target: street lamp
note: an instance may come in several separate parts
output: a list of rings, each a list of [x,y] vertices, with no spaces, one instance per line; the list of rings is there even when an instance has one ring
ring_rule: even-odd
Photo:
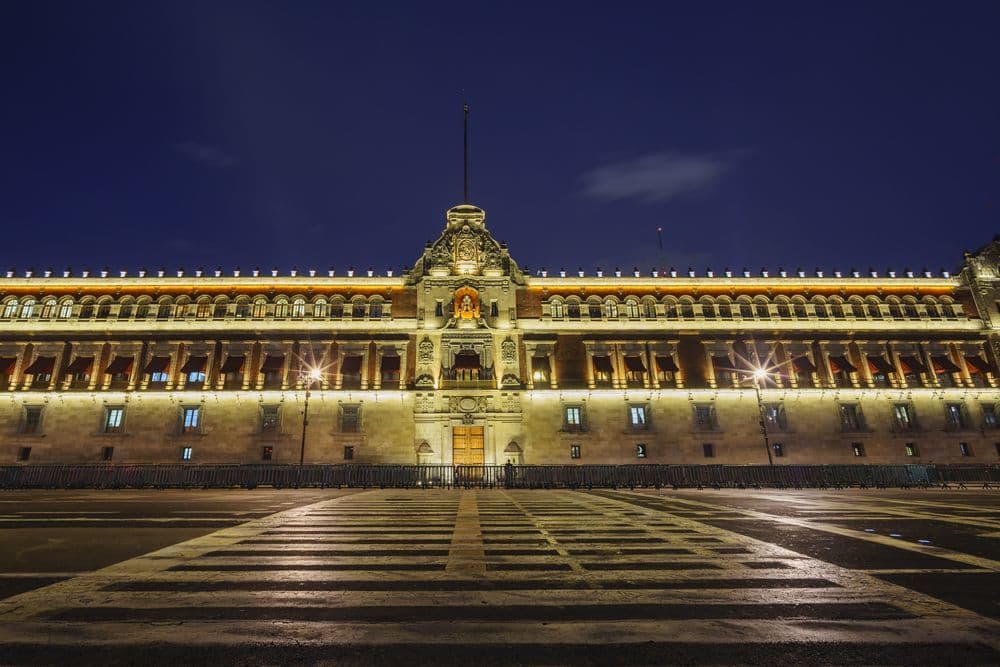
[[[310,389],[312,383],[321,379],[321,373],[319,369],[315,368],[311,368],[303,376],[306,382],[305,398],[303,416],[302,430],[300,452],[300,467],[304,462],[304,452],[306,440],[306,432],[308,424],[308,406],[310,395]]]
[[[762,401],[760,386],[761,382],[767,379],[768,375],[767,371],[763,368],[758,367],[752,372],[753,383],[757,402],[759,421],[769,465],[773,465],[773,461],[767,428],[763,402]]]

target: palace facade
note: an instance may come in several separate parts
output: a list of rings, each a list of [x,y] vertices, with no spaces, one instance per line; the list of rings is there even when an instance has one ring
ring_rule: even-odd
[[[404,274],[365,272],[144,272],[12,272],[0,278],[0,460],[36,463],[101,462],[369,463],[488,464],[706,463],[995,462],[1000,458],[1000,238],[967,256],[958,274],[759,272],[632,271],[525,273],[487,230],[484,210],[466,203],[448,210],[445,230]]]

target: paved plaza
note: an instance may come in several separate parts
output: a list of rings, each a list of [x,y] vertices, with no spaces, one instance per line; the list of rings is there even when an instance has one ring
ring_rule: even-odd
[[[1000,664],[1000,501],[1000,492],[988,490],[689,491],[653,490],[262,490],[251,491],[76,491],[0,493],[0,664],[539,664]]]

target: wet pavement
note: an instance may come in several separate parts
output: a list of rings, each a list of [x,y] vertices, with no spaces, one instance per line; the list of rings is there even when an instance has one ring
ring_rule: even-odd
[[[856,491],[777,491],[263,490],[248,491],[108,491],[6,492],[0,498],[0,664],[262,664],[672,664],[1000,664],[1000,548],[1000,492],[985,490]]]

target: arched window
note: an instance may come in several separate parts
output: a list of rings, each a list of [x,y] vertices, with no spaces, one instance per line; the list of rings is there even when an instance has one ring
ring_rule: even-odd
[[[338,298],[331,302],[331,308],[330,317],[334,319],[340,319],[344,317],[345,302]]]
[[[56,315],[57,303],[55,299],[46,299],[43,303],[40,315],[41,318],[46,319],[51,319]]]
[[[327,301],[322,298],[314,303],[313,310],[313,316],[317,319],[327,318],[329,315],[329,305]]]
[[[875,302],[867,302],[867,309],[868,317],[872,319],[882,319],[882,312],[879,304]]]
[[[4,306],[3,313],[3,317],[6,319],[11,319],[15,317],[18,311],[18,305],[17,301],[12,300],[7,302]]]
[[[284,318],[288,317],[289,309],[288,301],[284,299],[280,299],[276,302],[275,307],[274,316],[277,318]]]
[[[381,300],[373,299],[369,305],[369,319],[382,319],[382,304]]]
[[[604,317],[608,319],[618,319],[618,304],[613,300],[610,299],[604,302]]]
[[[567,315],[570,320],[579,320],[581,315],[581,309],[579,301],[568,301],[567,304]]]
[[[236,304],[235,313],[235,317],[239,319],[244,319],[249,317],[251,308],[249,301],[245,297],[241,297]]]
[[[95,318],[98,320],[105,320],[109,318],[111,310],[111,301],[104,301],[99,303],[97,309]]]
[[[266,315],[266,310],[267,304],[264,299],[258,299],[253,302],[251,317],[258,319],[264,318]]]
[[[560,299],[555,299],[550,302],[550,307],[551,317],[555,319],[563,319],[565,316],[565,309],[564,304]]]
[[[27,299],[22,302],[20,314],[19,318],[24,319],[31,318],[34,314],[36,302],[34,299]]]
[[[644,317],[647,319],[655,320],[657,316],[656,305],[654,301],[650,300],[645,300],[643,306],[644,304]]]
[[[352,302],[352,310],[351,314],[352,318],[357,320],[364,319],[365,315],[365,311],[366,301],[358,299]]]
[[[632,299],[628,299],[625,303],[626,315],[629,319],[640,319],[640,310],[638,302]]]
[[[79,313],[79,319],[89,319],[93,318],[94,306],[92,302],[86,302],[81,305]]]
[[[305,299],[298,297],[293,300],[291,308],[291,316],[294,318],[301,318],[305,316],[305,312],[306,304]]]
[[[223,301],[219,301],[214,304],[213,313],[213,319],[223,319],[226,317],[228,310],[228,306],[227,302]]]
[[[166,320],[170,318],[173,312],[172,304],[166,303],[162,303],[158,305],[156,313],[156,320]]]
[[[73,305],[72,301],[68,300],[62,302],[59,307],[58,316],[59,319],[69,319],[72,315]]]

